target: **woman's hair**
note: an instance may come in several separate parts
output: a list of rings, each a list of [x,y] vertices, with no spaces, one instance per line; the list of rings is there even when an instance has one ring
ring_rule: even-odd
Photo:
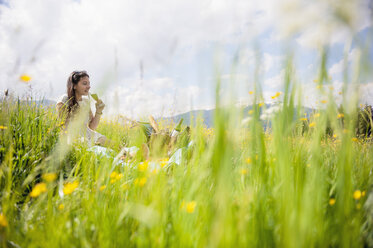
[[[74,111],[78,103],[76,99],[74,86],[76,86],[80,80],[81,78],[85,77],[89,77],[89,76],[86,71],[73,71],[70,75],[67,81],[67,89],[68,103],[67,110],[69,115],[72,111]]]

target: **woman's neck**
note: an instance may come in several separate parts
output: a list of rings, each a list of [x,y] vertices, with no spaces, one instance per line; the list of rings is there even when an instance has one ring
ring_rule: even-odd
[[[81,101],[82,99],[82,95],[76,93],[75,96],[75,97],[77,101]]]

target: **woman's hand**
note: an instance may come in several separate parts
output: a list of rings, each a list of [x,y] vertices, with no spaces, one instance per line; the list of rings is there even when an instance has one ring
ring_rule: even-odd
[[[96,105],[96,112],[94,117],[92,114],[92,112],[90,112],[91,118],[91,120],[88,126],[91,129],[95,131],[99,123],[102,114],[103,108],[104,110],[105,105],[101,99],[98,99],[96,102],[95,107]]]
[[[102,112],[105,107],[105,105],[101,99],[98,99],[96,102],[95,107],[96,105],[96,114],[102,114]]]

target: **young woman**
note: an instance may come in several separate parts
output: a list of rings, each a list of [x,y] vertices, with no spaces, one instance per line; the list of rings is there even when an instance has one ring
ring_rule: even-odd
[[[76,118],[82,118],[84,125],[80,127],[79,133],[90,146],[96,144],[107,147],[111,145],[111,141],[104,136],[94,130],[97,128],[105,105],[100,98],[95,103],[96,109],[95,115],[94,116],[90,108],[90,102],[88,98],[83,98],[83,96],[89,96],[90,84],[89,76],[86,71],[73,71],[70,75],[67,81],[67,93],[60,97],[56,105],[59,116],[64,119],[66,126]]]

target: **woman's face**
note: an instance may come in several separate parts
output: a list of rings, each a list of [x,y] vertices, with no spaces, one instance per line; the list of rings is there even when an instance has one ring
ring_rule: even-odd
[[[89,94],[90,86],[90,84],[89,77],[83,77],[79,80],[78,84],[74,86],[75,91],[77,95],[85,95],[85,96]]]

